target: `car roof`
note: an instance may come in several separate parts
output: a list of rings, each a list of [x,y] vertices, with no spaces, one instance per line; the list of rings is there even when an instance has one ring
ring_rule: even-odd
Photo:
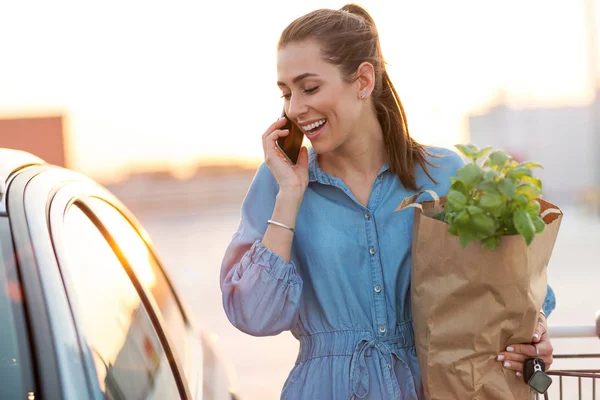
[[[45,164],[45,161],[38,157],[30,153],[24,151],[5,148],[0,148],[0,212],[6,210],[4,194],[5,194],[8,180],[14,172],[27,166],[34,165],[40,165]]]

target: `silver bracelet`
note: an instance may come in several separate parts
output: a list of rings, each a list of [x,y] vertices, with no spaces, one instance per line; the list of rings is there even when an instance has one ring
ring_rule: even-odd
[[[283,228],[288,230],[292,232],[294,232],[294,228],[279,222],[270,219],[266,222],[269,224],[272,224]]]
[[[540,313],[544,316],[545,319],[547,319],[547,316],[543,309],[544,308],[540,309]]]

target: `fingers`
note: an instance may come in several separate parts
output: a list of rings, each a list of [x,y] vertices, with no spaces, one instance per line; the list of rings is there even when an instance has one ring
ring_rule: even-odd
[[[264,146],[266,138],[275,130],[284,126],[286,122],[286,118],[284,117],[280,117],[280,118],[270,125],[268,129],[263,133],[262,137],[263,143]]]
[[[507,369],[512,370],[518,373],[523,373],[524,366],[524,362],[513,361],[505,360],[507,361],[503,361],[503,367]]]
[[[497,360],[500,361],[508,362],[512,363],[513,362],[524,363],[525,361],[528,357],[522,354],[516,353],[507,352],[503,352],[498,355]]]
[[[306,147],[304,146],[302,146],[298,158],[297,165],[301,166],[304,168],[308,168],[308,151]]]
[[[553,348],[546,332],[544,333],[541,338],[539,343],[535,345],[529,344],[516,344],[507,347],[506,351],[502,352],[498,355],[497,360],[502,362],[505,368],[522,372],[524,363],[527,358],[537,357],[535,346],[539,349],[539,357],[543,360],[546,365],[546,370],[550,369],[550,367],[553,361]]]
[[[537,343],[541,341],[543,335],[547,333],[547,327],[546,320],[542,314],[540,312],[539,316],[538,325],[534,333],[533,338],[533,343]]]
[[[279,137],[284,137],[289,134],[289,130],[276,130],[272,132],[265,138],[264,143],[265,161],[269,166],[273,159],[285,159],[285,157],[282,153],[277,147],[276,142]]]

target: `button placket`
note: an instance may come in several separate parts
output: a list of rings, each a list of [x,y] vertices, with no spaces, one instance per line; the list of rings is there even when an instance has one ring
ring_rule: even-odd
[[[386,301],[385,296],[379,294],[383,291],[383,268],[381,264],[381,258],[379,255],[378,247],[379,245],[375,217],[369,209],[364,209],[363,215],[367,236],[367,242],[369,254],[369,264],[371,272],[372,284],[371,288],[373,289],[372,295],[374,302],[374,313],[372,317],[372,321],[374,329],[378,336],[382,337],[387,335],[388,328],[386,327],[388,323]],[[374,192],[379,192],[381,184],[375,183]],[[375,195],[374,200],[378,200],[378,195],[375,193],[371,195]]]

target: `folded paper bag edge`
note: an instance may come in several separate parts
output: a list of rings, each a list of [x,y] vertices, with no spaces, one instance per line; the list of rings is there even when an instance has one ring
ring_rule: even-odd
[[[407,197],[403,199],[401,203],[397,206],[394,212],[400,211],[409,207],[414,207],[421,208],[416,202],[420,195],[424,193],[428,193],[433,199],[434,204],[434,208],[439,208],[440,201],[440,197],[435,191],[431,190],[423,190],[411,196]]]

